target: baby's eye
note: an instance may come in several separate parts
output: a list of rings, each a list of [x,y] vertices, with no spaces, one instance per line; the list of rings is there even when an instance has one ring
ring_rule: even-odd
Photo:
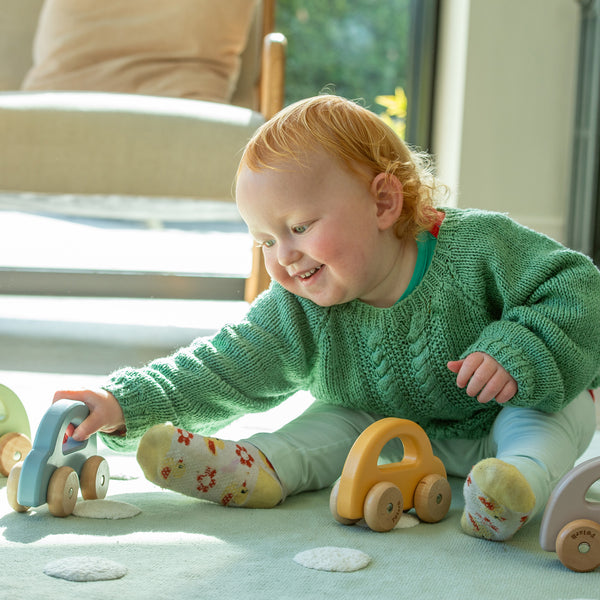
[[[308,227],[307,225],[298,225],[292,227],[292,231],[297,234],[301,234],[307,231]]]
[[[275,241],[273,240],[268,240],[261,242],[257,242],[257,246],[263,248],[270,248],[274,245]]]

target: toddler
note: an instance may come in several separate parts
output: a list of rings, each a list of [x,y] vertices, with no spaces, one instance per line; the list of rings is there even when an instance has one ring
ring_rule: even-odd
[[[229,506],[274,507],[291,494],[330,487],[340,475],[347,454],[359,434],[377,419],[390,416],[414,420],[424,428],[449,475],[465,477],[462,528],[472,536],[505,541],[543,509],[554,486],[588,446],[596,424],[591,389],[600,385],[600,274],[588,258],[497,213],[436,207],[440,190],[423,156],[410,150],[381,119],[356,103],[326,94],[290,105],[262,127],[247,144],[237,176],[236,198],[239,210],[261,250],[273,285],[250,306],[246,318],[140,369],[126,368],[114,372],[102,390],[58,391],[54,397],[85,401],[91,414],[73,433],[80,440],[99,430],[109,448],[137,449],[137,458],[147,478],[162,487]],[[259,433],[246,440],[228,441],[209,436],[244,414],[273,408],[300,390],[308,390],[316,401],[300,416],[275,433]],[[402,443],[398,439],[385,447],[385,461],[402,460]]]

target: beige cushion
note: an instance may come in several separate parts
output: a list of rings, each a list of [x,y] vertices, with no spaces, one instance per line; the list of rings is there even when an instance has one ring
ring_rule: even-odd
[[[260,113],[234,106],[193,100],[117,93],[56,91],[52,92],[0,92],[0,182],[2,189],[54,193],[101,194],[123,194],[143,196],[185,197],[233,201],[232,187],[241,152],[248,139],[265,120]]]
[[[229,102],[239,74],[240,55],[245,47],[257,0],[91,0],[45,0],[34,42],[34,65],[23,82],[24,90],[88,90],[122,92]]]

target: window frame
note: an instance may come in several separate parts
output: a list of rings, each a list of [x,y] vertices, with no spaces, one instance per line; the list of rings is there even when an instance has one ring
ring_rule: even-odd
[[[440,0],[411,0],[411,36],[409,44],[409,71],[407,81],[407,111],[405,140],[408,144],[430,152],[432,143],[432,125],[437,59]]]
[[[568,230],[567,242],[569,246],[592,257],[596,263],[600,265],[600,93],[600,0],[581,0],[579,4],[581,13],[577,85],[574,126]]]

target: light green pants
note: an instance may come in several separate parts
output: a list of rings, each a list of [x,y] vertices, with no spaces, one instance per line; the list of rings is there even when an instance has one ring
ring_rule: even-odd
[[[502,409],[488,435],[478,440],[455,439],[447,440],[432,440],[433,451],[443,462],[449,475],[466,477],[475,464],[485,458],[496,457],[516,466],[528,480],[536,496],[535,514],[544,508],[551,492],[561,477],[571,469],[590,443],[595,429],[595,412],[591,394],[586,390],[560,412],[548,414],[532,409],[507,406]],[[262,451],[272,463],[283,485],[286,495],[325,488],[333,484],[340,475],[346,458],[354,442],[364,429],[381,416],[316,402],[301,415],[276,432],[256,434],[247,440]],[[397,439],[387,443],[380,459],[385,462],[399,462],[404,454],[401,440]]]

